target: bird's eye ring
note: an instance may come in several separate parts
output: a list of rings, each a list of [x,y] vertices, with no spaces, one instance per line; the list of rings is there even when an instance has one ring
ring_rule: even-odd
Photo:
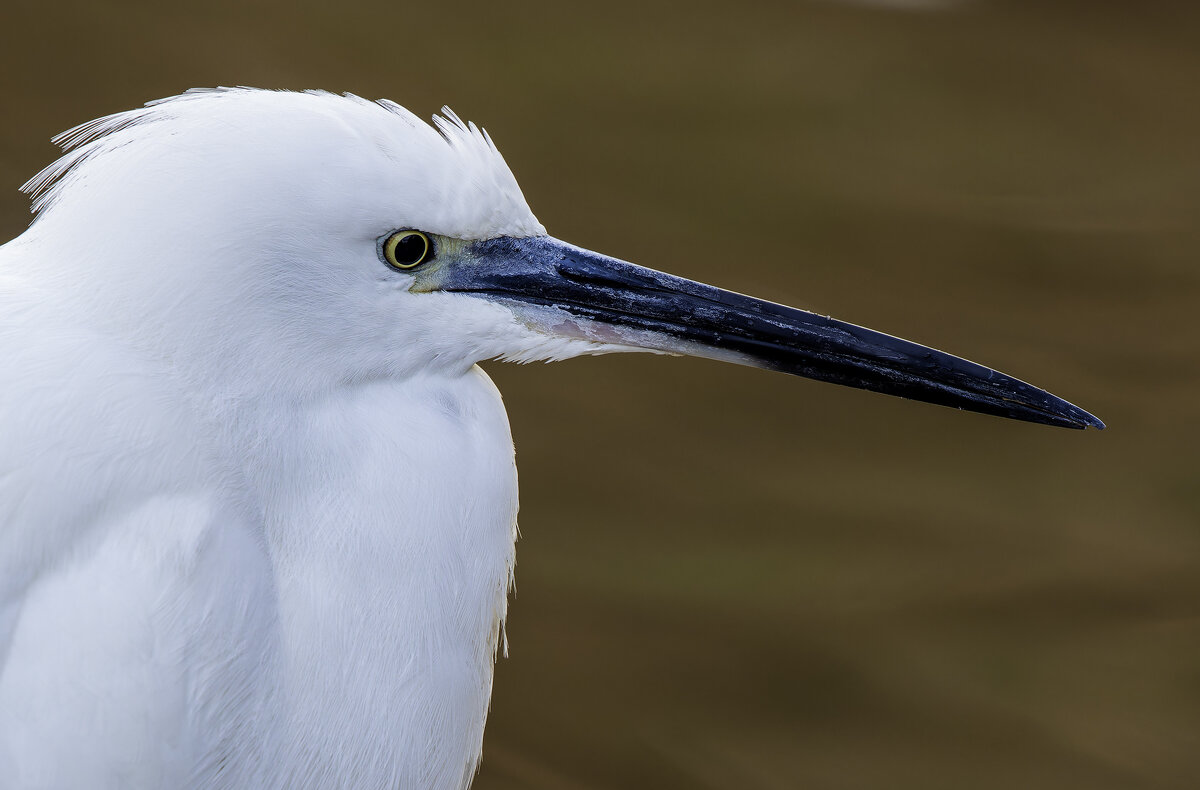
[[[434,251],[432,242],[428,235],[422,232],[413,230],[402,230],[394,233],[385,240],[382,247],[382,252],[386,263],[395,269],[406,270],[414,268],[432,257]]]

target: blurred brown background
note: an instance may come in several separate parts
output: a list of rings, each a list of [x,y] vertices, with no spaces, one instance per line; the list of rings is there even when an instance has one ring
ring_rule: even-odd
[[[426,117],[444,103],[488,126],[552,234],[637,262],[852,320],[970,357],[1050,389],[1105,418],[1109,431],[1080,433],[1009,422],[703,361],[624,356],[527,367],[490,365],[510,409],[524,488],[517,588],[477,788],[1187,788],[1200,786],[1200,490],[1198,468],[1200,372],[1200,10],[1186,2],[696,2],[244,2],[5,2],[0,27],[4,104],[0,139],[0,231],[15,236],[29,219],[18,185],[56,155],[47,138],[76,123],[202,84],[325,89],[396,99]]]

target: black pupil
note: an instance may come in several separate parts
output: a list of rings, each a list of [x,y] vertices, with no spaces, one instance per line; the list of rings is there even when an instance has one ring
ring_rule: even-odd
[[[427,248],[427,242],[418,234],[411,234],[400,239],[394,246],[394,257],[398,265],[414,265],[420,262],[424,256]]]

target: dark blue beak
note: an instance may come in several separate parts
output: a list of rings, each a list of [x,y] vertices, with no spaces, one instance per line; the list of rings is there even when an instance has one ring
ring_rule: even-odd
[[[519,238],[502,237],[470,244],[468,261],[445,272],[441,290],[477,294],[517,305],[534,305],[564,312],[581,321],[621,328],[638,339],[637,346],[654,350],[711,357],[916,400],[1030,422],[1077,429],[1105,427],[1097,417],[1045,391],[1007,375],[944,352],[841,321],[687,280],[588,251],[549,237]]]

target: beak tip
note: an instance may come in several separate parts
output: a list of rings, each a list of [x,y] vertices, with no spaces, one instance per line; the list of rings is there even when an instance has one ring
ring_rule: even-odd
[[[1099,430],[1105,430],[1106,424],[1098,418],[1085,410],[1068,403],[1069,410],[1060,413],[1063,418],[1068,421],[1065,426],[1080,430],[1094,429]]]

